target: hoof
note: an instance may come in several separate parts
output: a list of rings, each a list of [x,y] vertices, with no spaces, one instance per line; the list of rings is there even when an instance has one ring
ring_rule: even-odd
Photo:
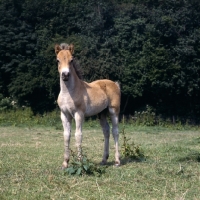
[[[60,169],[60,170],[64,170],[68,168],[66,167],[61,166]]]
[[[102,165],[106,165],[108,163],[104,161],[103,161],[99,164]]]
[[[67,168],[68,167],[68,163],[65,161],[64,161],[61,168],[63,170]]]
[[[119,167],[120,166],[120,162],[115,162],[114,166],[117,167]]]

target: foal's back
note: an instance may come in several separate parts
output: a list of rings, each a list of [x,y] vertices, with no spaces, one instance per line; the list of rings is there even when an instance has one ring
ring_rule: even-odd
[[[101,80],[99,80],[89,83],[84,82],[84,83],[86,90],[86,96],[85,100],[86,106],[85,116],[89,116],[97,114],[107,108],[108,108],[112,111],[117,115],[119,114],[120,106],[120,89],[118,83],[105,79]]]

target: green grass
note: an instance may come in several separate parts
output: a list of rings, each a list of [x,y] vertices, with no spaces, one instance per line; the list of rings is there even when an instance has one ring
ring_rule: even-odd
[[[25,126],[21,127],[8,126],[0,127],[0,200],[27,199],[41,200],[46,199],[71,199],[80,200],[84,199],[89,200],[115,200],[152,199],[150,200],[171,199],[179,200],[188,199],[200,199],[200,132],[197,130],[186,130],[180,131],[158,127],[135,127],[131,125],[126,125],[125,131],[129,141],[139,145],[147,159],[142,162],[127,162],[123,159],[120,167],[113,167],[114,155],[114,144],[111,136],[110,156],[106,172],[99,177],[86,175],[82,176],[71,176],[66,174],[60,169],[63,159],[63,141],[62,130],[54,127]],[[83,149],[88,158],[95,163],[99,163],[101,161],[103,149],[103,135],[98,124],[90,121],[84,125],[83,132]],[[71,145],[72,150],[75,150],[74,134],[72,134]],[[122,137],[120,137],[120,143],[122,143]]]

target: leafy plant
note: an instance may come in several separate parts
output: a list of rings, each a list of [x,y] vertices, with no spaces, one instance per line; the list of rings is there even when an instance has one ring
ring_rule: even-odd
[[[144,154],[139,145],[136,145],[136,144],[132,142],[133,143],[129,143],[129,140],[131,140],[127,138],[125,130],[125,126],[123,126],[122,133],[121,132],[122,136],[123,142],[121,149],[121,154],[124,158],[129,159],[135,159],[133,160],[141,161],[145,160],[145,158]]]
[[[76,153],[71,150],[71,158],[72,156],[71,166],[69,167],[65,170],[65,174],[74,175],[79,175],[77,176],[86,175],[90,175],[101,176],[104,172],[105,174],[105,166],[101,166],[97,164],[94,163],[87,158],[87,156],[82,154],[82,158],[80,159],[77,155]]]

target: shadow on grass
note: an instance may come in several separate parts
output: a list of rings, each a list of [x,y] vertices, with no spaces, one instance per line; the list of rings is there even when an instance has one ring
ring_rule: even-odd
[[[144,158],[137,159],[133,158],[121,158],[120,161],[121,162],[119,167],[122,166],[123,166],[129,163],[139,163],[144,162],[148,159]],[[111,161],[108,161],[105,166],[110,167],[111,166],[115,166],[115,162]],[[101,163],[100,164],[101,166]]]
[[[121,161],[121,165],[125,165],[129,163],[138,163],[145,162],[147,160],[144,156],[143,158],[122,158]]]
[[[187,161],[200,162],[200,152],[196,151],[192,151],[190,152],[185,156],[179,158],[178,161],[182,162],[186,162],[184,161],[188,162]]]

